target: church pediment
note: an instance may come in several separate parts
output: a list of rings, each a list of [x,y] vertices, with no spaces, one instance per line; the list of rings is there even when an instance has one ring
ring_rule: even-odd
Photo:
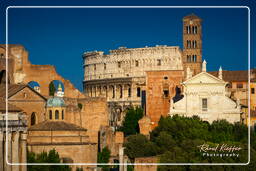
[[[214,75],[209,74],[206,72],[202,72],[189,79],[184,82],[184,84],[192,84],[205,83],[212,84],[210,83],[219,84],[224,84],[226,83],[222,80],[218,78],[213,76]]]
[[[19,85],[15,84],[17,85],[9,85],[8,88],[8,99],[11,100],[22,100],[39,101],[46,101],[46,98],[39,93],[37,92],[33,89],[26,85]]]

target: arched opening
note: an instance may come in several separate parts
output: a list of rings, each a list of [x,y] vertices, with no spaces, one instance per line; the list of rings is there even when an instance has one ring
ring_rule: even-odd
[[[64,110],[62,110],[62,120],[64,120]]]
[[[115,98],[115,89],[113,85],[111,85],[110,88],[111,97],[110,95],[111,98]]]
[[[59,91],[60,91],[64,92],[65,88],[64,90],[64,85],[62,81],[58,80],[54,80],[50,82],[49,87],[49,94],[50,96],[54,96],[56,92],[57,93]]]
[[[55,120],[58,120],[59,118],[59,111],[57,109],[55,112]]]
[[[131,97],[131,87],[132,86],[128,85],[128,97]]]
[[[49,110],[49,119],[52,120],[52,110]]]
[[[103,96],[107,97],[107,86],[104,86],[103,89]]]
[[[117,88],[118,89],[117,92],[119,93],[116,95],[120,98],[124,97],[123,96],[123,90],[122,85],[118,85]]]
[[[36,124],[36,116],[35,112],[32,112],[31,117],[31,126]]]
[[[28,86],[29,86],[35,90],[36,91],[40,93],[40,86],[38,82],[34,81],[30,81],[28,84]]]

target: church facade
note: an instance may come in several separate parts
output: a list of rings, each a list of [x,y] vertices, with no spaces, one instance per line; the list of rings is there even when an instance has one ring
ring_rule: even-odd
[[[222,80],[222,69],[220,68],[218,78],[206,72],[206,61],[204,61],[203,64],[202,72],[192,77],[188,72],[188,79],[182,83],[183,87],[183,94],[179,100],[172,99],[172,102],[170,106],[170,110],[169,115],[173,116],[174,115],[180,115],[188,117],[199,116],[202,120],[207,121],[211,123],[216,120],[224,119],[231,123],[240,122],[241,107],[239,101],[236,102],[227,96],[227,90],[226,88],[227,82]]]

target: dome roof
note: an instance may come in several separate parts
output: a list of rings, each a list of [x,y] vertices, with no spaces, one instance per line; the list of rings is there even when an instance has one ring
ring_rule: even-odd
[[[49,107],[64,107],[65,106],[65,102],[64,102],[63,98],[59,97],[52,97],[48,99],[47,102],[46,106]]]

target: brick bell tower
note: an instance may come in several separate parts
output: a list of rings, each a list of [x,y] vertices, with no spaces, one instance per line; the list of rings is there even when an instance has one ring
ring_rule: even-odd
[[[185,73],[185,77],[186,79],[187,71],[188,66],[193,76],[201,72],[202,62],[202,27],[201,23],[202,21],[199,17],[194,14],[190,14],[190,15],[184,17],[183,20],[183,66]]]

